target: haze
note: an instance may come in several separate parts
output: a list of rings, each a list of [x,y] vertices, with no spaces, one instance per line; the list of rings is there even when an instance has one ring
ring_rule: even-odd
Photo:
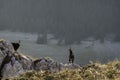
[[[109,51],[108,47],[111,46],[112,50],[115,47],[116,49],[112,51],[116,51],[116,56],[113,58],[117,58],[116,57],[119,52],[119,48],[120,36],[120,1],[118,0],[0,0],[0,29],[1,31],[8,30],[14,32],[20,32],[34,34],[37,36],[35,40],[37,40],[34,42],[40,44],[49,45],[48,44],[52,38],[52,40],[54,39],[54,44],[67,46],[76,44],[77,45],[81,44],[82,45],[86,40],[91,41],[95,44],[91,44],[90,46],[94,46],[94,48],[97,40],[101,45],[107,41],[110,41],[111,45],[102,47],[106,49],[107,53],[109,53]],[[6,33],[4,36],[0,36],[1,38],[5,38],[9,39],[11,38],[5,37]],[[112,47],[113,43],[111,42],[114,42],[116,46]],[[99,50],[99,47],[97,47],[96,50]],[[79,49],[79,46],[77,46],[77,49]],[[63,53],[65,53],[65,50],[63,50]],[[51,38],[50,39],[50,35],[53,37]],[[65,48],[63,49],[67,49],[69,48]],[[103,49],[103,53],[105,53],[104,51]],[[86,47],[88,47],[89,50],[89,46]],[[76,47],[72,48],[75,49],[75,48]],[[55,53],[54,50],[53,53]]]

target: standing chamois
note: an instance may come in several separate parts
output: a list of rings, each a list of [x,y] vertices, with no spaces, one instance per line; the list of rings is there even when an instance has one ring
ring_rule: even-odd
[[[69,52],[69,63],[73,63],[74,61],[74,55],[72,50],[71,49],[70,47]]]

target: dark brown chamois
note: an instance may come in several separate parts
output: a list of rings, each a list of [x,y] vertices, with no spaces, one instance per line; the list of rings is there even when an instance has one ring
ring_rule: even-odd
[[[69,63],[73,63],[74,61],[74,55],[72,50],[71,49],[70,47],[69,52]]]
[[[19,50],[20,44],[20,39],[19,42],[15,43],[15,42],[10,43],[12,44],[15,51],[17,52],[18,48]]]

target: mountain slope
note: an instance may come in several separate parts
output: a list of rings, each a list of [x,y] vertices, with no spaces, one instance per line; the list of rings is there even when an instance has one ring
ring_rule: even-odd
[[[27,72],[21,75],[20,76],[10,80],[119,80],[120,78],[120,61],[117,60],[117,61],[110,62],[106,64],[96,63],[91,63],[81,68],[77,69],[66,69],[59,71],[61,72],[53,73],[49,72],[45,71],[46,72],[41,72],[33,71]]]
[[[34,71],[38,70],[36,71],[42,71],[57,72],[62,70],[66,68],[71,69],[75,69],[80,68],[80,66],[76,64],[65,64],[57,62],[54,60],[48,57],[46,57],[35,59],[31,57],[25,55],[15,50],[15,48],[16,48],[19,43],[20,46],[20,43],[16,42],[15,43],[14,41],[15,45],[12,44],[13,42],[5,41],[7,40],[0,39],[0,79],[5,78],[10,78],[14,77],[19,76],[19,75],[32,70]]]

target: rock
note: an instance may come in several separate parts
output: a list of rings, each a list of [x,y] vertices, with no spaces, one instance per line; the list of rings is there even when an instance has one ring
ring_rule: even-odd
[[[78,64],[72,63],[66,63],[68,64],[64,64],[63,69],[80,69],[81,68]]]
[[[42,58],[38,60],[36,61],[38,61],[35,65],[35,70],[48,70],[52,72],[57,72],[64,69],[80,69],[81,68],[78,64],[72,63],[65,64],[56,62],[50,58],[46,59],[48,58]]]
[[[34,64],[34,69],[37,70],[51,70],[52,67],[55,67],[56,63],[55,65],[54,59],[53,61],[51,58],[43,58],[35,60],[33,64]]]
[[[14,50],[13,46],[12,45],[9,41],[1,40],[0,41],[0,64],[1,70],[0,71],[2,76],[5,77],[13,77],[25,71],[26,70],[30,69],[31,63],[32,63],[31,59],[30,59],[25,56],[19,54],[21,53],[16,53]]]
[[[18,75],[23,73],[24,71],[21,64],[17,61],[16,60],[13,66],[12,67],[11,62],[5,65],[3,69],[4,71],[3,72],[3,76],[6,77],[14,77]]]

